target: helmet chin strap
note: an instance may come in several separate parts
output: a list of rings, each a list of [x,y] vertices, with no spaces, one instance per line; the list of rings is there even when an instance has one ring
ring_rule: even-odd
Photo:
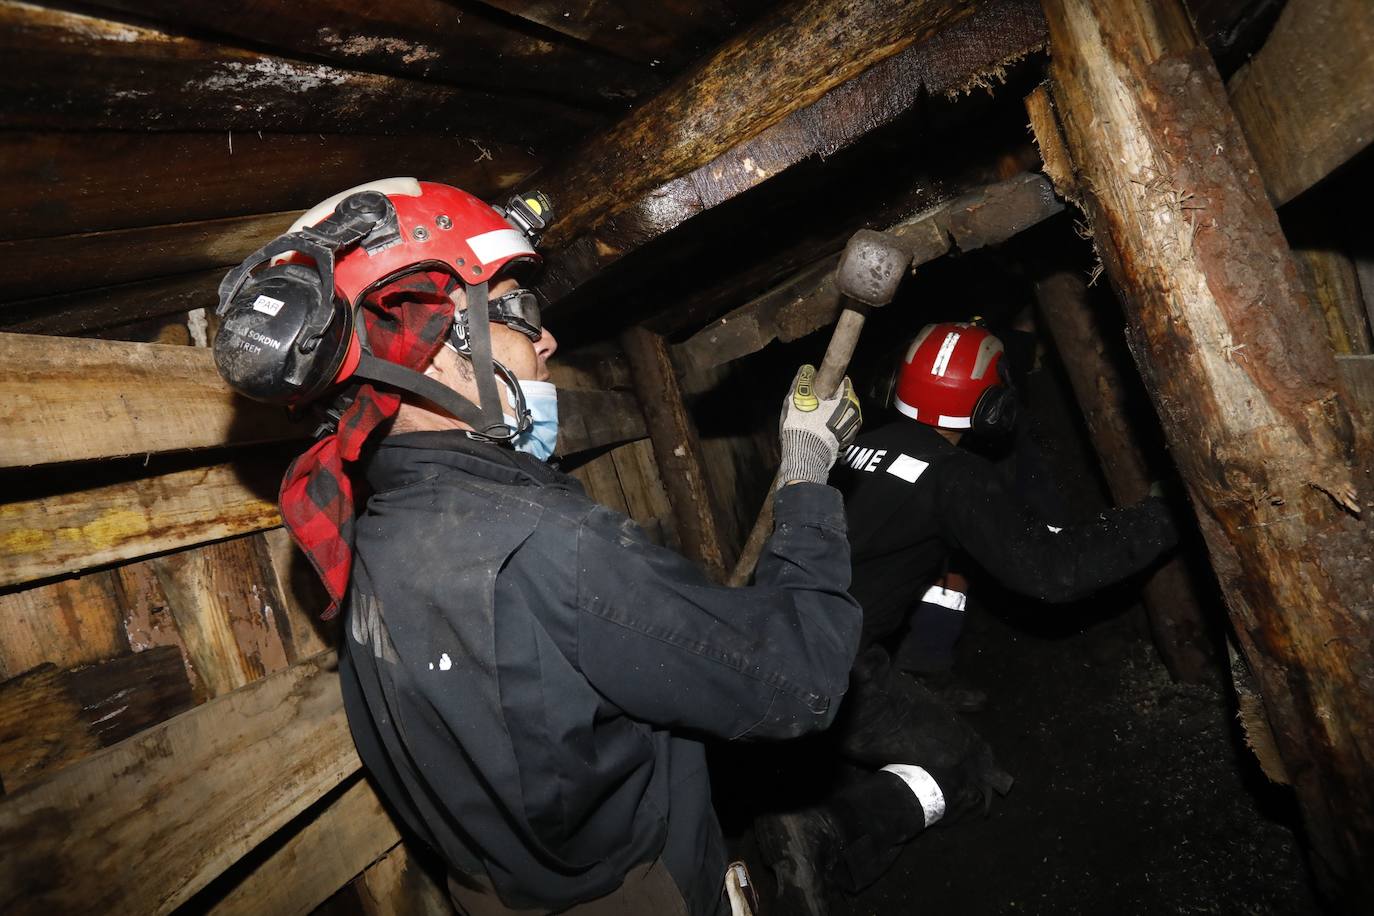
[[[465,293],[457,288],[449,296],[455,307],[454,328],[464,330],[456,351],[472,364],[478,390],[478,403],[481,423],[473,426],[474,432],[481,437],[508,442],[531,427],[531,421],[518,380],[508,368],[493,359],[490,323],[487,319],[490,289],[485,281],[466,288],[465,301],[458,299]],[[496,384],[497,374],[511,393],[511,406],[516,418],[516,427],[512,428],[506,424]]]

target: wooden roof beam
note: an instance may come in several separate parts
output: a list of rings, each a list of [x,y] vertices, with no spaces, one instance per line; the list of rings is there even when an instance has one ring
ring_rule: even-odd
[[[833,273],[839,254],[815,262],[790,279],[707,326],[674,349],[674,357],[688,375],[741,358],[768,346],[774,339],[792,342],[834,321],[840,310],[840,300]],[[1063,204],[1055,197],[1049,182],[1039,174],[1024,174],[949,201],[932,210],[893,225],[887,230],[913,253],[912,269],[946,254],[951,247],[964,252],[1002,242],[1063,210]]]
[[[585,144],[540,183],[554,198],[558,218],[545,242],[552,255],[543,290],[556,301],[618,259],[696,215],[738,195],[808,157],[831,154],[907,110],[925,93],[954,93],[990,79],[1002,66],[1043,46],[1044,24],[1038,5],[1027,0],[990,0],[976,6],[955,0],[798,0],[743,32],[608,131]]]
[[[1312,186],[1374,141],[1374,20],[1374,5],[1365,0],[1311,0],[1287,4],[1261,50],[1231,78],[1228,87],[1231,103],[1274,206],[1282,205]]]

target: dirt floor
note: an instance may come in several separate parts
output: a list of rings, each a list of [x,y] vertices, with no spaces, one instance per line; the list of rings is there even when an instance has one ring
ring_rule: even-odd
[[[1127,615],[1063,637],[1035,635],[975,607],[962,646],[964,672],[992,693],[988,710],[970,717],[1018,782],[986,818],[975,817],[919,836],[887,875],[862,895],[834,906],[835,914],[961,913],[1298,914],[1319,912],[1292,829],[1294,817],[1286,792],[1267,785],[1239,741],[1227,698],[1214,688],[1174,685]]]

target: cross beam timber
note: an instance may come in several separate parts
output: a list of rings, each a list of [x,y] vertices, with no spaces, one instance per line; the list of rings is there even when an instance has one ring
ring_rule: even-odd
[[[1261,50],[1233,76],[1228,86],[1232,104],[1274,205],[1280,205],[1296,197],[1370,144],[1374,137],[1374,19],[1374,6],[1366,0],[1306,0],[1287,4]]]
[[[840,312],[840,300],[833,274],[839,255],[820,260],[780,285],[722,317],[674,348],[674,357],[693,372],[718,366],[756,352],[774,340],[793,341],[833,322]],[[1048,181],[1039,174],[1023,174],[949,201],[932,210],[891,226],[887,231],[912,252],[912,269],[946,254],[952,248],[965,252],[1002,242],[1063,210]]]
[[[1037,5],[1026,0],[988,0],[976,8],[951,0],[800,0],[735,37],[712,56],[567,159],[568,165],[540,180],[557,197],[558,218],[546,241],[552,256],[543,288],[552,301],[560,298],[620,258],[703,211],[729,200],[812,155],[829,155],[909,109],[924,94],[954,93],[988,81],[1002,66],[1043,46],[1043,21]]]

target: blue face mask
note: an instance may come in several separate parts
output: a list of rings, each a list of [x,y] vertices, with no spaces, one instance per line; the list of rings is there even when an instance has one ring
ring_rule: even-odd
[[[550,382],[519,380],[519,385],[532,419],[532,427],[512,442],[516,450],[528,453],[542,461],[547,461],[554,451],[558,437],[558,409],[556,387]]]

